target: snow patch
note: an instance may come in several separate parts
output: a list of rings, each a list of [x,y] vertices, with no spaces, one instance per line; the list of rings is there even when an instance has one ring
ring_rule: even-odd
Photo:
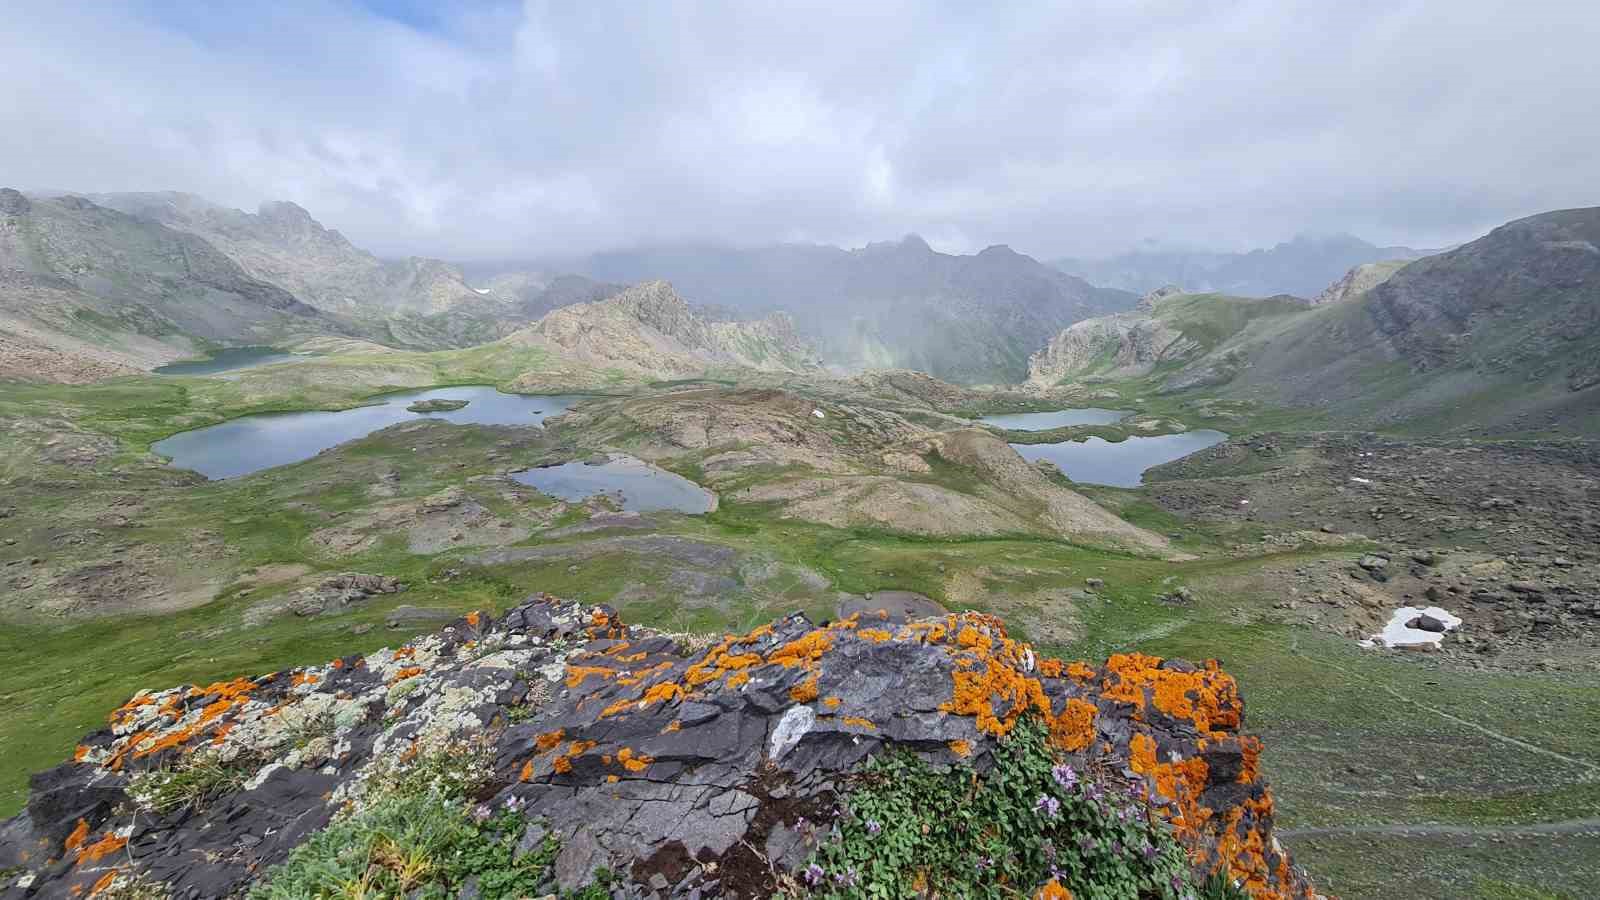
[[[1407,627],[1407,623],[1420,616],[1428,616],[1443,623],[1446,633],[1462,625],[1462,619],[1439,607],[1420,608],[1407,606],[1397,609],[1381,632],[1366,640],[1359,642],[1362,647],[1374,647],[1379,641],[1387,648],[1414,646],[1430,643],[1437,647],[1441,642],[1445,632],[1434,632]]]

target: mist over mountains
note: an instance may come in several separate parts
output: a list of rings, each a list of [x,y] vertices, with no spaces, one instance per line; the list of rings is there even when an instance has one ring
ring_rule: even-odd
[[[1243,296],[1270,296],[1282,293],[1312,299],[1352,268],[1367,263],[1416,259],[1434,252],[1398,246],[1380,247],[1349,234],[1322,236],[1300,236],[1274,246],[1241,253],[1228,253],[1182,250],[1136,250],[1100,259],[1064,258],[1053,261],[1055,267],[1099,285],[1143,294],[1166,285],[1176,285],[1193,292],[1215,292]]]

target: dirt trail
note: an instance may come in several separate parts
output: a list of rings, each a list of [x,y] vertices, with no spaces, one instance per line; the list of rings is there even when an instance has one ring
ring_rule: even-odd
[[[1431,824],[1359,825],[1278,829],[1278,837],[1290,839],[1304,837],[1350,835],[1379,835],[1417,837],[1440,836],[1463,836],[1484,837],[1600,833],[1600,817],[1514,825],[1479,826]]]

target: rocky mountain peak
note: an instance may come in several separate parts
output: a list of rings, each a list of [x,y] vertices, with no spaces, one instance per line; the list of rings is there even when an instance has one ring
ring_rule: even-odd
[[[1176,285],[1168,284],[1150,291],[1141,297],[1136,308],[1142,311],[1148,311],[1153,309],[1163,300],[1169,297],[1184,294],[1184,290]]]
[[[20,192],[11,188],[0,188],[0,214],[11,215],[25,215],[31,208],[31,202]]]

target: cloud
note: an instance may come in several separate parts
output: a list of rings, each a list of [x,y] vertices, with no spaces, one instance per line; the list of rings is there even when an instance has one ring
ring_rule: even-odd
[[[1375,241],[1432,245],[1468,238],[1506,219],[1557,207],[1597,204],[1600,10],[1589,4],[1458,0],[1037,3],[485,3],[436,8],[387,0],[261,4],[69,4],[22,1],[0,36],[10,78],[0,97],[0,181],[18,186],[89,191],[183,189],[248,209],[265,199],[293,199],[358,242],[388,253],[414,252],[468,259],[561,254],[652,242],[812,240],[853,245],[915,231],[953,250],[1004,242],[1040,256],[1110,253],[1149,238],[1226,249],[1271,243],[1301,231],[1352,231]]]

